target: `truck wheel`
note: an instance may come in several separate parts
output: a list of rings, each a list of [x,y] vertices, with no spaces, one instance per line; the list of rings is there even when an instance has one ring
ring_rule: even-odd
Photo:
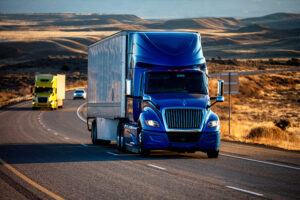
[[[118,127],[117,140],[117,150],[121,152],[124,152],[125,151],[125,147],[124,134],[124,128],[123,123],[120,122]]]
[[[92,125],[91,135],[92,143],[96,145],[98,144],[97,141],[97,129],[96,120],[93,120]]]
[[[148,157],[150,153],[150,150],[146,149],[144,149],[143,136],[140,132],[138,137],[139,139],[139,146],[140,144],[139,151],[141,156],[144,157]]]
[[[212,151],[208,151],[207,154],[208,158],[218,158],[219,152],[220,151],[216,151],[214,150]]]

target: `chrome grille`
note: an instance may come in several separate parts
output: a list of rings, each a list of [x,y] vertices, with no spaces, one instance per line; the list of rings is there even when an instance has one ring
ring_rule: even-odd
[[[48,99],[47,97],[38,97],[38,103],[47,103]]]
[[[200,129],[202,120],[202,111],[201,109],[191,108],[179,108],[177,109],[166,109],[165,112],[165,121],[168,128],[169,129]]]

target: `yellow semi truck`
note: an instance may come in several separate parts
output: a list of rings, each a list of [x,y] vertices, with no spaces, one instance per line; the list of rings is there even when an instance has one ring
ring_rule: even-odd
[[[32,108],[33,110],[41,108],[50,108],[51,110],[63,107],[63,102],[65,98],[65,75],[61,74],[54,75],[48,74],[39,74],[35,76],[35,82],[34,97],[32,101]]]

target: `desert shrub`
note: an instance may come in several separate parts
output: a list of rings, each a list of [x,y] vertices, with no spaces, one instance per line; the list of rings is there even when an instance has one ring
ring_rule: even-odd
[[[73,72],[72,75],[73,77],[78,79],[80,76],[80,72],[76,71],[78,72]]]
[[[296,58],[292,58],[285,63],[288,65],[292,65],[299,66],[300,62],[300,60]]]
[[[284,131],[285,129],[286,131],[286,127],[287,129],[291,124],[291,122],[287,119],[285,119],[281,118],[281,119],[276,120],[272,123],[276,124],[274,125]]]
[[[253,139],[266,138],[272,140],[272,139],[277,140],[288,140],[288,134],[280,129],[281,128],[275,127],[255,127],[257,128],[252,128],[250,132],[247,137],[247,139]]]
[[[226,64],[229,65],[238,65],[239,64],[237,60],[235,59],[228,59],[227,61],[226,59]]]
[[[61,68],[62,71],[69,71],[70,69],[70,67],[66,65],[63,65]]]
[[[259,65],[258,68],[258,70],[265,70],[267,68],[263,65]]]

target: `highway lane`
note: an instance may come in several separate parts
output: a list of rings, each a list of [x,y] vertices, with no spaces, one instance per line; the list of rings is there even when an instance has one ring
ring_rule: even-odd
[[[204,153],[198,152],[194,154],[181,154],[165,151],[156,151],[148,158],[142,158],[137,155],[129,153],[120,153],[115,150],[115,144],[104,146],[95,146],[90,143],[90,134],[86,128],[86,124],[79,119],[76,113],[77,109],[84,101],[71,99],[72,92],[68,92],[64,108],[56,111],[41,110],[32,112],[30,102],[18,104],[0,111],[0,158],[35,183],[56,195],[66,199],[202,199],[297,199],[300,194],[300,154],[252,145],[247,145],[223,141],[221,145],[222,155],[217,159],[208,159]],[[0,193],[3,199],[51,199],[55,198],[29,183],[2,164],[0,168]],[[267,163],[256,162],[255,160],[263,161]],[[253,160],[239,159],[240,157]],[[281,165],[280,166],[272,165],[272,163]]]

